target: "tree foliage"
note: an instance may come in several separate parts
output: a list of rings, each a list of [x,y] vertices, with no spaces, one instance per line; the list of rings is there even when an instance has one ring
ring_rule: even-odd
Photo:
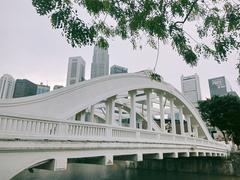
[[[234,50],[238,50],[240,46],[239,32],[240,28],[240,4],[230,0],[152,0],[31,0],[39,15],[45,15],[50,18],[53,28],[62,30],[62,34],[66,37],[68,42],[74,47],[79,47],[87,45],[97,44],[103,47],[108,47],[108,39],[115,37],[120,37],[123,39],[127,39],[132,43],[134,48],[141,47],[142,37],[147,38],[147,42],[151,47],[156,48],[157,41],[168,42],[183,58],[189,65],[196,65],[200,54],[206,57],[212,56],[219,62],[227,60],[228,55]],[[196,32],[198,37],[195,39],[190,36],[185,24],[191,22],[196,23],[196,28],[191,30]],[[81,13],[85,9],[90,17],[90,21],[85,20]],[[208,37],[211,43],[205,43]]]
[[[237,96],[230,95],[226,95],[221,97],[215,96],[210,99],[208,99],[204,101],[200,101],[199,104],[199,110],[203,119],[210,123],[212,126],[217,127],[224,133],[227,133],[227,135],[231,135],[233,137],[233,141],[237,144],[240,145],[240,98]]]

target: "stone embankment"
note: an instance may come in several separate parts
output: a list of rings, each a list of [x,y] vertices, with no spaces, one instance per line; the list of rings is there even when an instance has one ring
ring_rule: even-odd
[[[210,174],[223,175],[236,176],[240,176],[240,154],[239,152],[237,153],[231,153],[231,154],[228,158],[214,157],[202,157],[180,158],[174,159],[152,160],[153,159],[145,160],[141,162],[126,162],[125,161],[124,166],[128,168],[141,169],[145,169],[152,170],[178,172],[191,173]],[[123,166],[122,162],[120,166]]]

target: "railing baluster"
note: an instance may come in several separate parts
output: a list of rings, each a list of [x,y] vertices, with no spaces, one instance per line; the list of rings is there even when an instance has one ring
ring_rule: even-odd
[[[7,121],[6,123],[6,118],[3,118],[2,121],[2,130],[5,131],[6,129]]]

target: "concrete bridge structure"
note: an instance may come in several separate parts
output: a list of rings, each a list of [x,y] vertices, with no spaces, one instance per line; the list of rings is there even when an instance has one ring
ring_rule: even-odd
[[[155,81],[150,78],[150,72],[146,72],[137,73],[114,75],[96,78],[44,94],[29,97],[6,100],[0,100],[0,179],[10,179],[23,170],[29,168],[39,168],[53,170],[65,170],[67,167],[67,163],[91,163],[108,165],[112,165],[115,160],[122,160],[141,161],[144,159],[155,159],[200,156],[219,156],[223,157],[227,156],[228,150],[227,145],[214,141],[211,137],[207,129],[198,112],[190,102],[177,90],[171,85],[163,81]]]

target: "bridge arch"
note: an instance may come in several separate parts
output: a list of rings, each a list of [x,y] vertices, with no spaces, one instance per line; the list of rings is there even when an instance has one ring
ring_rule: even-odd
[[[17,117],[40,119],[46,119],[60,121],[64,121],[72,117],[77,113],[82,111],[93,105],[106,100],[123,92],[130,92],[138,90],[145,90],[149,89],[154,91],[156,93],[162,93],[167,98],[173,99],[176,106],[184,106],[183,113],[190,116],[190,121],[198,127],[199,136],[209,140],[211,140],[211,136],[209,135],[208,131],[199,114],[190,102],[176,89],[171,85],[163,81],[159,82],[151,80],[145,72],[138,73],[114,75],[96,78],[64,88],[48,93],[30,97],[7,100],[0,101],[0,114],[4,115],[19,116]]]
[[[187,157],[192,156],[226,156],[228,151],[227,147],[223,144],[213,141],[205,125],[196,109],[193,106],[182,94],[171,85],[163,81],[159,82],[150,79],[147,72],[138,73],[114,75],[96,78],[44,94],[30,97],[5,100],[0,100],[0,162],[6,162],[4,165],[0,164],[0,173],[5,175],[3,179],[8,179],[25,168],[33,166],[42,161],[53,160],[56,168],[66,168],[67,160],[73,158],[98,157],[103,157],[103,165],[113,161],[113,156],[132,156],[134,160],[141,161],[144,154],[161,159],[165,153],[175,158],[183,155]],[[71,118],[80,112],[81,113],[93,106],[100,104],[104,104],[106,117],[98,116],[107,123],[105,124],[101,123],[77,121]],[[112,123],[114,114],[122,115],[115,110],[123,105],[124,114],[130,121],[129,123],[130,127],[117,126]],[[167,109],[170,116],[171,132],[166,132],[163,100],[167,101]],[[152,124],[153,120],[153,115],[156,111],[161,123],[159,132]],[[137,118],[144,118],[147,123],[146,129],[137,127]],[[177,135],[176,128],[176,121],[175,112],[179,112],[179,118],[181,133]],[[193,137],[192,127],[198,127],[198,135]],[[145,113],[141,113],[137,107],[140,103]],[[184,119],[188,127],[187,133],[183,127]],[[157,103],[158,107],[154,107],[153,103]],[[98,115],[93,112],[91,116]],[[123,94],[123,99],[119,96]]]

